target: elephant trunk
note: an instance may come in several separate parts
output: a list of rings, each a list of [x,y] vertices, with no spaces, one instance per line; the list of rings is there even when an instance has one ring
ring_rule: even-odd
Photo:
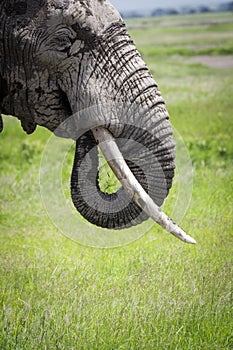
[[[88,91],[91,98],[87,98],[92,104],[99,100],[102,105],[107,104],[111,106],[109,110],[97,112],[98,122],[83,133],[76,141],[76,149],[71,180],[71,192],[73,203],[82,216],[90,222],[103,228],[120,229],[139,224],[153,215],[151,204],[141,204],[144,199],[152,203],[156,203],[157,213],[168,193],[171,186],[174,173],[175,146],[167,110],[157,86],[144,62],[123,27],[116,26],[109,29],[99,45],[102,49],[102,57],[94,57],[97,62],[95,73],[88,72],[85,84],[84,73],[82,77],[82,88],[85,93]],[[102,192],[99,185],[98,152],[97,145],[99,140],[94,130],[95,126],[101,126],[107,129],[115,140],[117,148],[122,156],[129,170],[125,173],[131,174],[145,194],[135,195],[135,190],[130,191],[128,186],[124,187],[125,182],[132,185],[134,181],[122,180],[123,185],[119,190],[111,194]],[[174,234],[175,228],[171,228],[170,221],[163,219],[156,214],[157,222]],[[121,180],[119,174],[120,165],[112,166],[116,158],[107,160],[116,176]],[[93,92],[93,84],[96,88]],[[88,120],[92,119],[88,115]]]
[[[101,52],[101,56],[88,58],[97,61],[95,72],[88,72],[82,74],[82,96],[88,95],[85,102],[92,105],[98,99],[102,105],[107,104],[111,106],[109,110],[97,112],[100,121],[96,122],[98,126],[102,125],[112,133],[125,160],[135,177],[156,204],[161,206],[172,184],[172,179],[174,175],[174,168],[175,148],[168,114],[163,100],[157,86],[144,62],[126,32],[125,27],[114,26],[110,28],[105,34],[98,46],[98,52]],[[103,228],[120,229],[139,224],[148,218],[148,214],[131,198],[123,187],[113,194],[104,193],[100,190],[98,168],[98,153],[95,139],[90,129],[77,139],[75,156],[71,180],[71,192],[73,203],[82,216],[90,222]],[[72,105],[71,109],[75,111],[75,105]],[[88,120],[94,119],[88,116]],[[78,99],[73,97],[72,101]]]

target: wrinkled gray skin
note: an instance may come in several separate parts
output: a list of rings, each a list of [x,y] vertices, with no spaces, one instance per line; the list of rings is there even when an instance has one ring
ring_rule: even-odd
[[[56,129],[73,114],[98,104],[98,106],[111,105],[109,114],[100,108],[98,115],[101,124],[107,128],[119,142],[118,146],[135,176],[156,203],[160,206],[166,197],[171,186],[174,173],[174,145],[171,127],[168,121],[169,116],[156,84],[126,30],[125,25],[119,14],[107,0],[1,0],[0,5],[0,113],[17,117],[21,122],[23,129],[29,134],[33,132],[38,124],[59,135],[76,139],[76,149],[71,182],[71,193],[73,202],[78,211],[89,221],[98,226],[115,229],[132,226],[148,218],[132,200],[123,208],[118,209],[116,202],[121,197],[126,196],[123,189],[112,195],[101,192],[98,182],[98,155],[94,148],[96,144],[92,133],[86,126],[82,132],[74,134],[69,130],[64,135]],[[91,207],[83,197],[82,190],[88,182],[95,185],[102,201],[97,200]],[[133,147],[126,147],[121,138],[131,139],[145,146],[149,151],[148,155]],[[83,158],[92,149],[89,161],[91,169],[83,178],[80,168]],[[148,181],[142,168],[149,169],[153,189],[149,190]],[[124,106],[119,113],[110,113],[116,106]],[[87,121],[91,118],[87,113],[84,117]],[[0,129],[3,129],[2,118],[0,118]],[[131,159],[137,159],[136,164]]]

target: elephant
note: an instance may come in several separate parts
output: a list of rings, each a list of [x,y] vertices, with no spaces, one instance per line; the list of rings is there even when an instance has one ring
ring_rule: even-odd
[[[175,167],[175,143],[167,109],[157,85],[127,31],[126,25],[119,13],[108,0],[1,0],[0,7],[0,114],[15,116],[20,120],[23,130],[28,134],[33,133],[38,125],[46,128],[60,137],[69,137],[75,140],[76,146],[71,179],[71,195],[74,206],[81,215],[91,223],[103,228],[117,230],[139,224],[150,217],[174,235],[188,243],[195,243],[194,239],[189,236],[160,209],[172,185]],[[122,187],[114,193],[106,193],[100,189],[97,144],[117,178],[121,181]],[[0,130],[4,129],[2,117],[0,117]]]

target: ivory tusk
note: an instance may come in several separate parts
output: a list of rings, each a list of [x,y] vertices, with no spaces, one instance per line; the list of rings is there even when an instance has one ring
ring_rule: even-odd
[[[115,175],[129,194],[137,204],[145,213],[166,230],[185,243],[196,244],[195,239],[188,235],[170,218],[164,213],[162,211],[154,202],[139,183],[126,163],[112,135],[106,128],[102,127],[97,127],[92,130],[93,134],[105,158]]]

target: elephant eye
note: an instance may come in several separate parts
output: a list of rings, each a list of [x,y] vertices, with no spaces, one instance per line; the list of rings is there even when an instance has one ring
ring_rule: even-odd
[[[47,45],[49,48],[50,49],[55,50],[62,51],[66,52],[71,46],[74,40],[75,36],[73,32],[67,28],[61,26],[61,28],[57,29],[57,27],[55,32],[52,31],[50,36],[47,41]]]
[[[63,35],[59,36],[54,36],[50,41],[50,48],[55,50],[67,52],[66,51],[69,49],[71,45],[71,43],[69,39],[66,35]]]

